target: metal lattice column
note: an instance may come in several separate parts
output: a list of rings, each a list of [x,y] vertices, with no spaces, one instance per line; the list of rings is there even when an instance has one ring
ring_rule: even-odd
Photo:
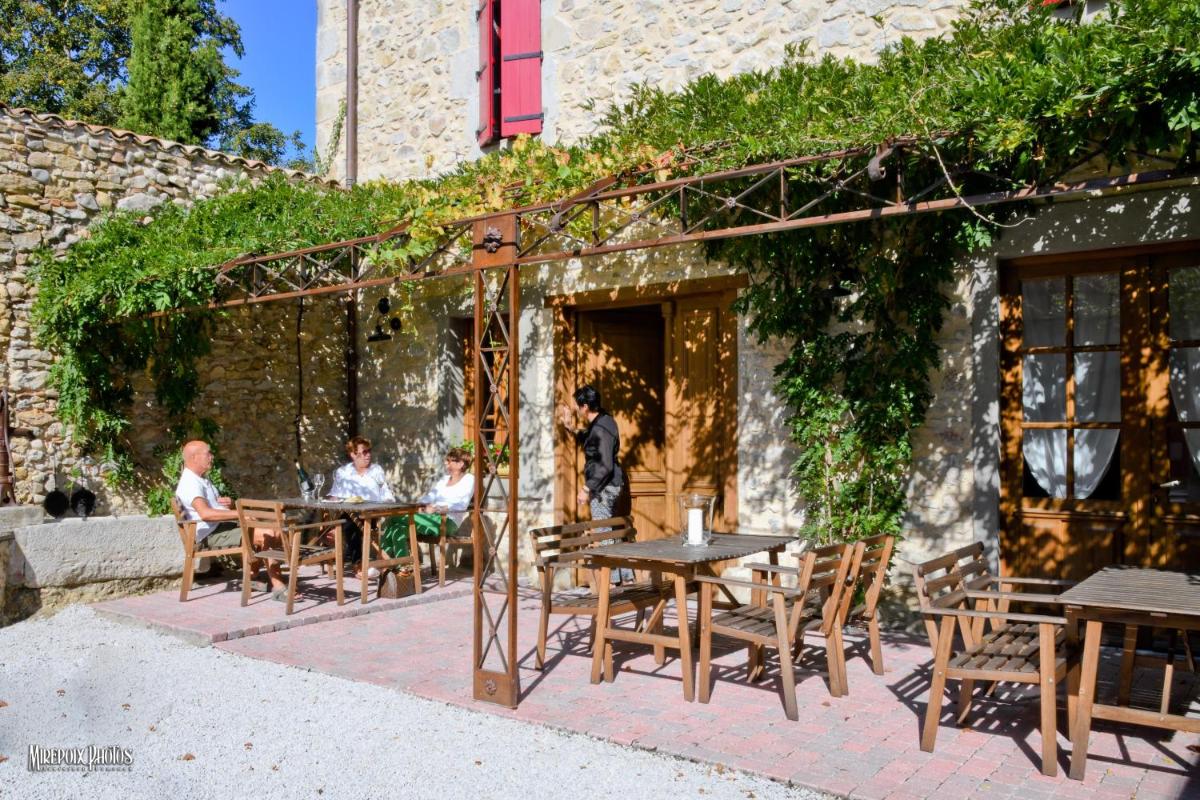
[[[514,263],[516,251],[516,216],[475,224],[472,261],[475,268],[475,307],[473,345],[476,378],[474,410],[475,429],[474,576],[473,698],[515,708],[520,694],[517,649],[517,587],[519,451],[519,267]],[[507,448],[509,464],[508,477],[499,476],[499,457],[492,449]]]

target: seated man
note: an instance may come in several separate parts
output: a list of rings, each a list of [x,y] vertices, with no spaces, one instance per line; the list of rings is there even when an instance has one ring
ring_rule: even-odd
[[[197,521],[196,530],[197,545],[203,543],[206,548],[214,549],[237,546],[241,544],[241,531],[237,524],[238,512],[232,508],[232,500],[227,497],[220,497],[212,482],[205,477],[213,464],[213,454],[208,444],[200,440],[191,440],[183,446],[184,466],[175,493],[181,504],[188,520]],[[267,572],[275,598],[287,591],[278,562],[267,561]],[[255,547],[278,546],[277,537],[269,537],[258,531],[255,538]],[[250,563],[251,574],[255,573],[260,565],[256,560]]]

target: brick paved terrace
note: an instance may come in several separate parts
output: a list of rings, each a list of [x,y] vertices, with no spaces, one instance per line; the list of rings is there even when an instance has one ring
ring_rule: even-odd
[[[657,666],[648,648],[616,643],[616,681],[591,685],[586,622],[553,616],[546,669],[534,668],[538,595],[524,590],[520,605],[522,703],[515,711],[473,701],[471,694],[471,603],[467,578],[439,589],[427,579],[422,596],[359,605],[356,585],[340,613],[317,579],[315,594],[290,621],[284,618],[282,605],[266,599],[241,609],[235,582],[204,586],[184,605],[170,592],[100,604],[98,610],[120,619],[167,630],[235,653],[389,687],[426,698],[712,764],[719,770],[734,768],[846,797],[903,799],[930,797],[1200,799],[1200,736],[1097,722],[1092,733],[1087,777],[1082,783],[1066,778],[1069,753],[1064,712],[1059,715],[1059,777],[1050,779],[1039,773],[1038,707],[1031,690],[1002,685],[994,698],[977,699],[969,728],[954,726],[956,683],[948,693],[935,753],[922,753],[918,747],[919,723],[927,701],[931,657],[925,638],[892,632],[884,636],[885,675],[875,676],[863,656],[865,637],[849,636],[852,645],[863,645],[848,663],[849,695],[839,699],[829,697],[820,647],[807,648],[798,674],[799,722],[785,719],[771,660],[765,681],[752,685],[745,683],[745,648],[724,647],[714,665],[715,683],[710,704],[684,702],[677,658]],[[1198,713],[1196,676],[1178,671],[1176,693]],[[1108,653],[1102,681],[1111,680],[1115,653]],[[1138,676],[1139,686],[1152,683],[1156,676],[1148,671]]]

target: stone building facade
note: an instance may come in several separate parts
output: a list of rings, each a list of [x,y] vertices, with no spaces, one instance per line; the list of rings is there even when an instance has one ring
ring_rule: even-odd
[[[56,484],[67,490],[78,459],[61,420],[56,417],[56,394],[47,379],[52,357],[35,340],[30,315],[35,290],[28,273],[32,253],[43,246],[58,251],[88,235],[87,227],[112,209],[152,214],[159,203],[186,203],[218,193],[226,182],[266,175],[273,167],[201,148],[0,106],[0,353],[0,384],[10,392],[10,424],[20,433],[11,440],[17,501],[38,503]],[[247,309],[226,315],[213,326],[213,354],[202,367],[203,396],[197,401],[197,412],[213,417],[223,427],[222,450],[230,463],[229,478],[249,491],[292,485],[291,455],[296,452],[295,431],[298,424],[305,442],[323,442],[322,435],[339,441],[344,425],[346,383],[342,345],[329,350],[329,341],[342,342],[345,315],[332,303],[307,308],[298,333],[302,346],[297,357],[297,310],[294,306]],[[138,462],[151,477],[160,464],[165,422],[153,405],[153,389],[147,376],[135,376],[138,393],[131,436]],[[101,492],[99,512],[137,509],[139,492],[128,498]],[[309,390],[300,396],[298,357],[304,361]],[[293,171],[297,181],[312,177]]]
[[[644,82],[670,90],[708,72],[722,77],[781,64],[788,46],[806,44],[810,56],[852,57],[869,63],[883,46],[904,36],[923,38],[947,31],[964,0],[687,0],[541,0],[543,131],[544,140],[571,144],[594,131],[602,109],[627,99],[631,86]],[[481,155],[474,133],[479,126],[476,75],[479,62],[475,0],[361,0],[359,6],[359,180],[430,177]],[[318,0],[317,71],[317,141],[325,153],[345,92],[346,0]],[[345,167],[339,154],[332,174]]]
[[[604,107],[627,100],[633,85],[644,82],[671,90],[706,72],[724,76],[780,64],[790,45],[805,44],[807,57],[848,56],[869,63],[888,42],[945,34],[966,4],[957,0],[697,0],[683,4],[652,0],[543,0],[539,5],[541,137],[550,142],[575,143],[595,131]],[[1041,207],[1019,228],[999,231],[995,248],[960,264],[941,340],[942,364],[933,378],[936,397],[917,439],[902,559],[917,559],[974,541],[983,541],[994,554],[1000,543],[1000,277],[1015,259],[1104,248],[1136,247],[1200,235],[1193,211],[1198,198],[1194,185],[1115,199],[1096,198]],[[358,22],[358,179],[428,178],[505,143],[478,144],[480,35],[475,1],[403,2],[361,0]],[[565,355],[555,349],[553,305],[567,297],[677,284],[685,295],[691,282],[728,277],[728,267],[706,261],[698,249],[677,247],[535,267],[523,271],[521,499],[525,525],[547,524],[564,504],[557,476],[553,425],[555,369]],[[362,384],[366,432],[396,443],[398,471],[413,476],[436,469],[438,448],[458,439],[463,429],[461,408],[452,397],[463,378],[453,318],[465,316],[469,302],[461,288],[421,287],[408,344],[391,343],[365,368],[382,370]],[[740,318],[736,321],[737,485],[739,530],[764,533],[796,530],[804,511],[786,477],[795,455],[786,435],[787,410],[773,392],[772,368],[782,356],[782,343],[758,343]],[[325,148],[345,92],[346,4],[341,0],[320,0],[317,51],[318,141]],[[1053,570],[1062,536],[1084,536],[1074,546],[1088,549],[1089,516],[1038,512],[1026,542],[1048,549],[1042,564]],[[1105,3],[1087,2],[1085,19]]]

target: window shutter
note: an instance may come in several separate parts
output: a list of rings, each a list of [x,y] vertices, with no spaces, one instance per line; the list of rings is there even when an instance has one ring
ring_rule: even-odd
[[[479,118],[476,134],[479,145],[484,146],[495,140],[498,134],[496,115],[496,70],[494,40],[495,18],[495,0],[478,0],[476,13],[479,38],[479,60],[476,74],[479,99]]]
[[[541,68],[542,62],[540,12],[540,0],[502,0],[500,10],[501,63],[500,68],[500,136],[506,137],[521,133],[535,134],[542,132],[543,114],[541,95]]]

